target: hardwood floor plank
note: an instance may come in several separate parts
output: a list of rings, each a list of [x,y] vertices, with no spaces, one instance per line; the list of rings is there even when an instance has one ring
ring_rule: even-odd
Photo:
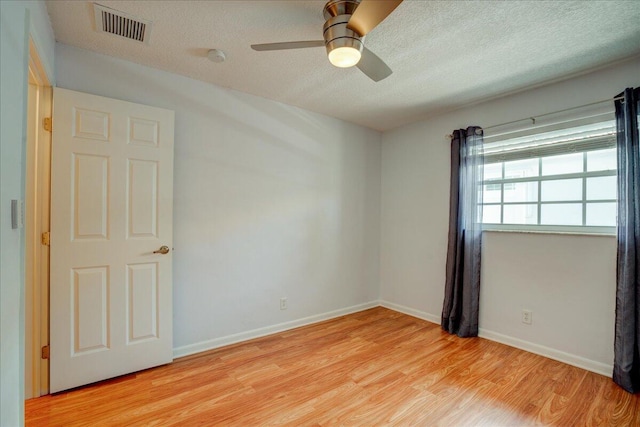
[[[180,359],[171,364],[54,395],[26,401],[26,426],[243,426],[284,425],[295,426],[378,425],[477,426],[640,426],[640,398],[623,391],[608,378],[552,360],[480,338],[462,339],[445,333],[436,325],[379,307],[361,312]]]

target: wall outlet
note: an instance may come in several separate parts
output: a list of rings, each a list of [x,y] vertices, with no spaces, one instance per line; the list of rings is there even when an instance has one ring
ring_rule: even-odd
[[[286,310],[287,308],[287,299],[288,298],[284,297],[280,299],[280,310]]]
[[[531,310],[523,309],[522,312],[522,323],[531,325],[532,323],[532,312]]]

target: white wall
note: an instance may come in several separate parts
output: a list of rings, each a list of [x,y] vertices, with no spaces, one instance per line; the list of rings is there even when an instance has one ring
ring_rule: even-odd
[[[251,335],[253,331],[328,313],[376,301],[379,289],[380,134],[368,129],[268,100],[225,89],[191,79],[60,44],[56,50],[58,85],[65,88],[176,110],[174,213],[174,345],[177,354],[189,353]],[[279,298],[288,297],[289,309],[279,310]],[[202,66],[222,67],[205,61]]]
[[[13,199],[24,200],[25,130],[29,36],[33,37],[47,73],[54,68],[53,35],[44,3],[40,1],[20,2],[0,1],[0,8],[0,426],[17,426],[23,424],[24,368],[24,229],[12,230],[11,225],[10,204]],[[55,77],[50,73],[47,77],[53,82]]]
[[[445,135],[470,125],[489,126],[612,98],[626,87],[640,86],[640,59],[636,58],[612,67],[554,84],[473,106],[384,133],[382,138],[381,255],[381,298],[388,306],[439,322],[444,291],[449,202],[450,144]],[[612,365],[615,291],[615,238],[605,237],[484,232],[480,320],[481,335],[553,357],[600,372],[609,373]],[[533,309],[533,324],[527,327],[519,321],[522,308]]]
[[[552,234],[485,232],[483,238],[483,253],[480,310],[480,325],[483,336],[563,360],[582,367],[610,375],[612,371],[615,298],[616,252],[617,245],[615,236],[579,236]],[[521,313],[523,309],[533,310],[532,326],[521,323]]]

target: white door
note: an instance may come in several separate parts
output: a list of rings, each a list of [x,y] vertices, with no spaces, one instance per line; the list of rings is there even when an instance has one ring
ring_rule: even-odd
[[[170,362],[172,358],[172,213],[174,116],[172,111],[56,88],[54,92],[51,186],[50,341],[50,392],[56,392]]]

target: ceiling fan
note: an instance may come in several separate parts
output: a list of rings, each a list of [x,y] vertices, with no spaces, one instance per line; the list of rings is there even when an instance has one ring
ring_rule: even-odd
[[[326,47],[329,61],[337,67],[346,68],[356,66],[371,79],[377,82],[392,74],[392,70],[377,56],[363,45],[365,36],[379,24],[400,4],[403,0],[329,0],[324,7],[323,14],[326,21],[323,27],[324,40],[299,41],[250,45],[252,49],[258,51],[265,51],[320,47]]]

